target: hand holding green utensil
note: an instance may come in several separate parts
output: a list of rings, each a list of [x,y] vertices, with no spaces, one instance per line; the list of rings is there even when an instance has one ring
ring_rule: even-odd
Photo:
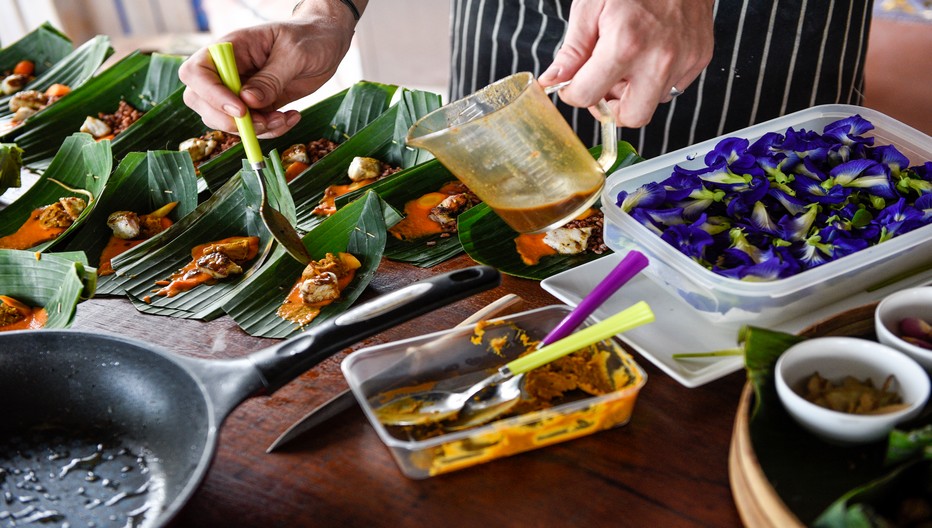
[[[248,161],[258,179],[261,193],[260,216],[274,238],[299,262],[306,265],[313,260],[291,222],[278,211],[269,205],[266,187],[262,173],[265,166],[264,158],[255,132],[251,115],[248,109],[242,117],[234,117]],[[239,95],[242,86],[234,55],[232,42],[223,42],[209,45],[208,50],[222,81],[234,94]]]

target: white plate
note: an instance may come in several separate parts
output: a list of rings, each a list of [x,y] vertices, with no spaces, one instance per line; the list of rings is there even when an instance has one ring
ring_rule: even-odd
[[[593,315],[594,319],[601,320],[622,310],[641,300],[647,301],[655,314],[655,321],[617,336],[638,353],[685,386],[693,388],[725,376],[743,368],[743,355],[706,358],[674,359],[673,354],[717,351],[737,347],[737,334],[740,324],[718,324],[712,323],[678,297],[672,295],[643,275],[638,275],[603,304]],[[544,279],[541,284],[544,289],[568,305],[575,306],[621,261],[622,254],[615,253],[602,258]],[[770,329],[794,334],[817,322],[849,309],[879,300],[897,288],[886,287],[875,291],[856,293],[841,301],[812,311],[798,318],[774,325]]]

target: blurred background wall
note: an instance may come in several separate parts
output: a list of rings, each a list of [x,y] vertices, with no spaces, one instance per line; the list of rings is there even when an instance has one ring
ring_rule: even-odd
[[[108,34],[113,40],[117,58],[136,49],[186,54],[236,28],[288,17],[296,0],[0,0],[0,45],[11,42],[45,20],[60,28],[78,44],[97,34]],[[433,91],[447,97],[449,42],[448,25],[450,9],[449,0],[372,0],[358,27],[352,48],[334,78],[316,94],[293,105],[300,108],[362,79]],[[932,135],[932,0],[876,0],[866,64],[866,105]]]

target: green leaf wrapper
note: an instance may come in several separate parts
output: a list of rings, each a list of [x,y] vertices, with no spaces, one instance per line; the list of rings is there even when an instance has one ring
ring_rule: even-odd
[[[0,295],[6,295],[31,306],[40,306],[45,308],[48,318],[44,328],[67,328],[73,323],[77,303],[94,295],[96,274],[93,268],[88,267],[83,253],[52,253],[42,254],[30,251],[8,250],[0,250]]]
[[[9,188],[17,188],[21,186],[22,150],[16,144],[4,144],[0,143],[0,196]]]
[[[65,249],[85,251],[89,261],[99,267],[101,253],[112,235],[112,231],[106,224],[108,216],[115,211],[130,211],[140,214],[147,214],[171,202],[179,202],[168,216],[174,223],[193,212],[197,205],[197,179],[190,158],[186,152],[168,151],[151,151],[147,153],[136,152],[128,154],[113,173],[94,210],[67,244]],[[112,274],[99,277],[97,290],[98,295],[123,293],[119,283]]]
[[[282,152],[293,144],[304,143],[324,138],[340,143],[357,132],[387,109],[391,98],[397,89],[395,86],[369,82],[360,82],[347,89],[301,111],[301,119],[297,125],[279,138],[260,140],[260,146],[263,152],[278,150]],[[215,158],[201,165],[199,169],[201,175],[211,190],[216,190],[238,171],[245,156],[243,146],[240,144],[232,147]]]
[[[71,192],[49,179],[54,179],[69,187],[90,192],[95,197],[70,227],[55,239],[40,244],[30,249],[34,251],[44,251],[62,242],[75,232],[93,211],[111,173],[112,159],[109,142],[96,142],[90,135],[79,133],[68,137],[42,176],[19,198],[0,212],[0,237],[15,233],[29,217],[33,210],[52,204],[62,197],[77,196],[87,200],[86,196]]]
[[[331,185],[349,183],[347,171],[354,158],[358,156],[372,157],[396,167],[409,168],[407,164],[430,158],[428,154],[418,153],[410,154],[404,144],[404,139],[410,126],[424,113],[440,106],[440,96],[431,93],[403,89],[399,101],[361,130],[347,139],[336,149],[292,180],[289,185],[297,208],[298,228],[306,232],[312,229],[327,217],[312,213],[320,202],[327,187]],[[349,194],[337,203],[338,207],[357,198],[365,191],[364,187]],[[388,178],[399,177],[400,172]]]
[[[289,337],[338,315],[350,307],[364,290],[375,274],[381,259],[386,237],[386,220],[390,225],[400,218],[373,193],[367,194],[336,212],[304,237],[305,245],[315,260],[323,258],[329,253],[347,252],[359,259],[362,265],[356,272],[352,282],[342,291],[339,299],[323,307],[319,315],[304,328],[279,317],[276,313],[305,268],[281,249],[277,249],[260,271],[242,284],[224,305],[224,310],[250,335],[277,338]]]
[[[117,110],[120,100],[124,99],[137,110],[148,112],[157,103],[177,90],[181,85],[176,73],[182,61],[181,57],[157,54],[146,55],[137,51],[129,55],[66,96],[30,118],[21,126],[10,133],[25,152],[24,159],[27,164],[40,161],[53,156],[64,138],[73,133],[78,132],[87,116],[97,117],[98,113],[111,113]],[[114,156],[120,158],[128,152],[141,146],[139,141],[133,138],[132,129],[146,129],[151,143],[147,147],[151,149],[159,148],[155,136],[164,135],[169,129],[155,130],[145,125],[144,116],[112,140]],[[123,146],[120,139],[123,134],[130,134]]]

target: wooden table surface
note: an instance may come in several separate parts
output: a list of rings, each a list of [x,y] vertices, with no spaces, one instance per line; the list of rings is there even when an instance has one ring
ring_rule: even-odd
[[[272,395],[250,399],[239,406],[224,423],[216,456],[206,479],[173,523],[172,527],[296,527],[514,526],[531,527],[567,526],[592,528],[608,526],[721,527],[741,525],[729,486],[727,460],[734,418],[745,376],[742,371],[695,389],[684,387],[635,353],[634,357],[649,375],[628,425],[421,481],[405,478],[361,411],[355,407],[270,455],[264,449],[299,417],[347,387],[339,363],[351,350],[449,328],[493,300],[507,293],[516,293],[526,301],[518,310],[560,303],[536,282],[505,276],[502,285],[388,330],[330,358]],[[139,314],[125,298],[95,298],[80,304],[73,328],[132,336],[184,355],[219,358],[239,357],[272,344],[271,340],[247,336],[228,316],[205,322]],[[475,264],[462,256],[428,270],[385,260],[361,301],[435,274]]]

